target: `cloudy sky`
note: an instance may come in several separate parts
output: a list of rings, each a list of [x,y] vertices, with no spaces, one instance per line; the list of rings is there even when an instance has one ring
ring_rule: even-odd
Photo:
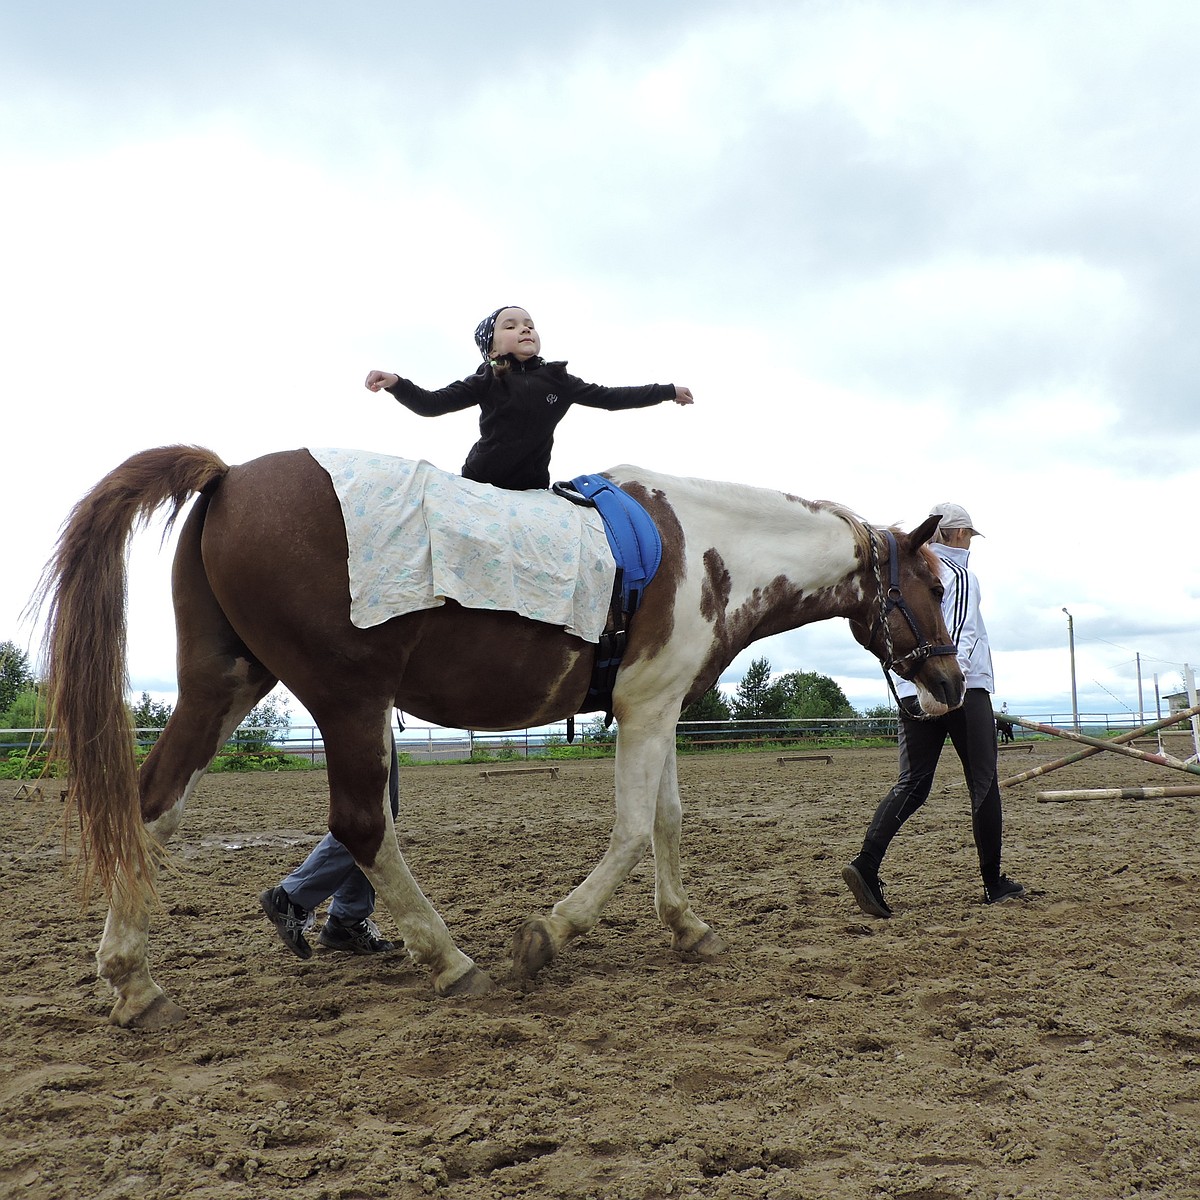
[[[476,431],[471,413],[425,421],[361,386],[368,368],[392,369],[432,388],[473,371],[475,322],[501,303],[527,306],[541,327],[545,352],[587,379],[612,384],[670,381],[692,387],[697,404],[615,415],[575,410],[559,429],[554,478],[625,462],[843,501],[874,522],[915,525],[938,500],[962,502],[986,535],[972,552],[996,657],[997,701],[1026,714],[1071,712],[1066,608],[1073,614],[1080,710],[1124,714],[1154,707],[1154,689],[1178,691],[1185,662],[1200,668],[1200,557],[1197,553],[1200,191],[1200,7],[1187,1],[893,0],[520,4],[194,0],[102,5],[45,0],[0,11],[0,271],[4,542],[0,637],[35,649],[39,631],[20,616],[63,518],[84,490],[133,452],[162,443],[202,443],[234,463],[285,447],[331,445],[382,450],[457,470]],[[131,688],[174,699],[174,645],[165,554],[152,533],[139,535],[131,559]],[[753,657],[834,676],[859,708],[886,699],[880,671],[837,621],[759,643],[724,676],[735,682]]]

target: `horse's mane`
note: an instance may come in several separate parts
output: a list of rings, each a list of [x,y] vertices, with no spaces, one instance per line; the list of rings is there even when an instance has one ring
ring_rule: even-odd
[[[873,527],[855,512],[845,505],[835,501],[818,501],[813,503],[816,507],[828,512],[844,521],[851,529],[857,549],[863,561],[868,561],[874,531]]]

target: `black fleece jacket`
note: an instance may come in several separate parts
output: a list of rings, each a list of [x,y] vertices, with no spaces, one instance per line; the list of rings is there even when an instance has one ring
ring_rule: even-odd
[[[634,387],[609,387],[588,383],[566,372],[566,362],[546,362],[538,357],[522,363],[510,358],[511,368],[498,376],[489,364],[483,364],[473,375],[432,392],[402,378],[387,390],[403,405],[421,416],[436,416],[478,405],[480,437],[468,455],[461,472],[465,478],[513,490],[549,488],[549,467],[555,427],[574,403],[612,411],[647,407],[675,397],[674,384],[653,384]]]

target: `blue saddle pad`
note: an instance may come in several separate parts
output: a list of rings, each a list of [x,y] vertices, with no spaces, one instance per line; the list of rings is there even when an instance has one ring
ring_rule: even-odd
[[[603,520],[607,538],[620,574],[623,612],[634,613],[639,606],[644,588],[653,578],[661,562],[662,552],[661,536],[653,520],[642,505],[627,493],[601,475],[589,474],[574,477],[568,485],[586,501],[595,505]],[[565,485],[556,485],[556,491]]]

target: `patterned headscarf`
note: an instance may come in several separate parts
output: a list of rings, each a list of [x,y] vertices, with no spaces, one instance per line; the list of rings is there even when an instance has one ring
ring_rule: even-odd
[[[499,308],[481,321],[475,329],[474,338],[484,361],[489,361],[492,341],[496,322],[499,315],[508,308],[515,308],[519,306],[507,305]]]

